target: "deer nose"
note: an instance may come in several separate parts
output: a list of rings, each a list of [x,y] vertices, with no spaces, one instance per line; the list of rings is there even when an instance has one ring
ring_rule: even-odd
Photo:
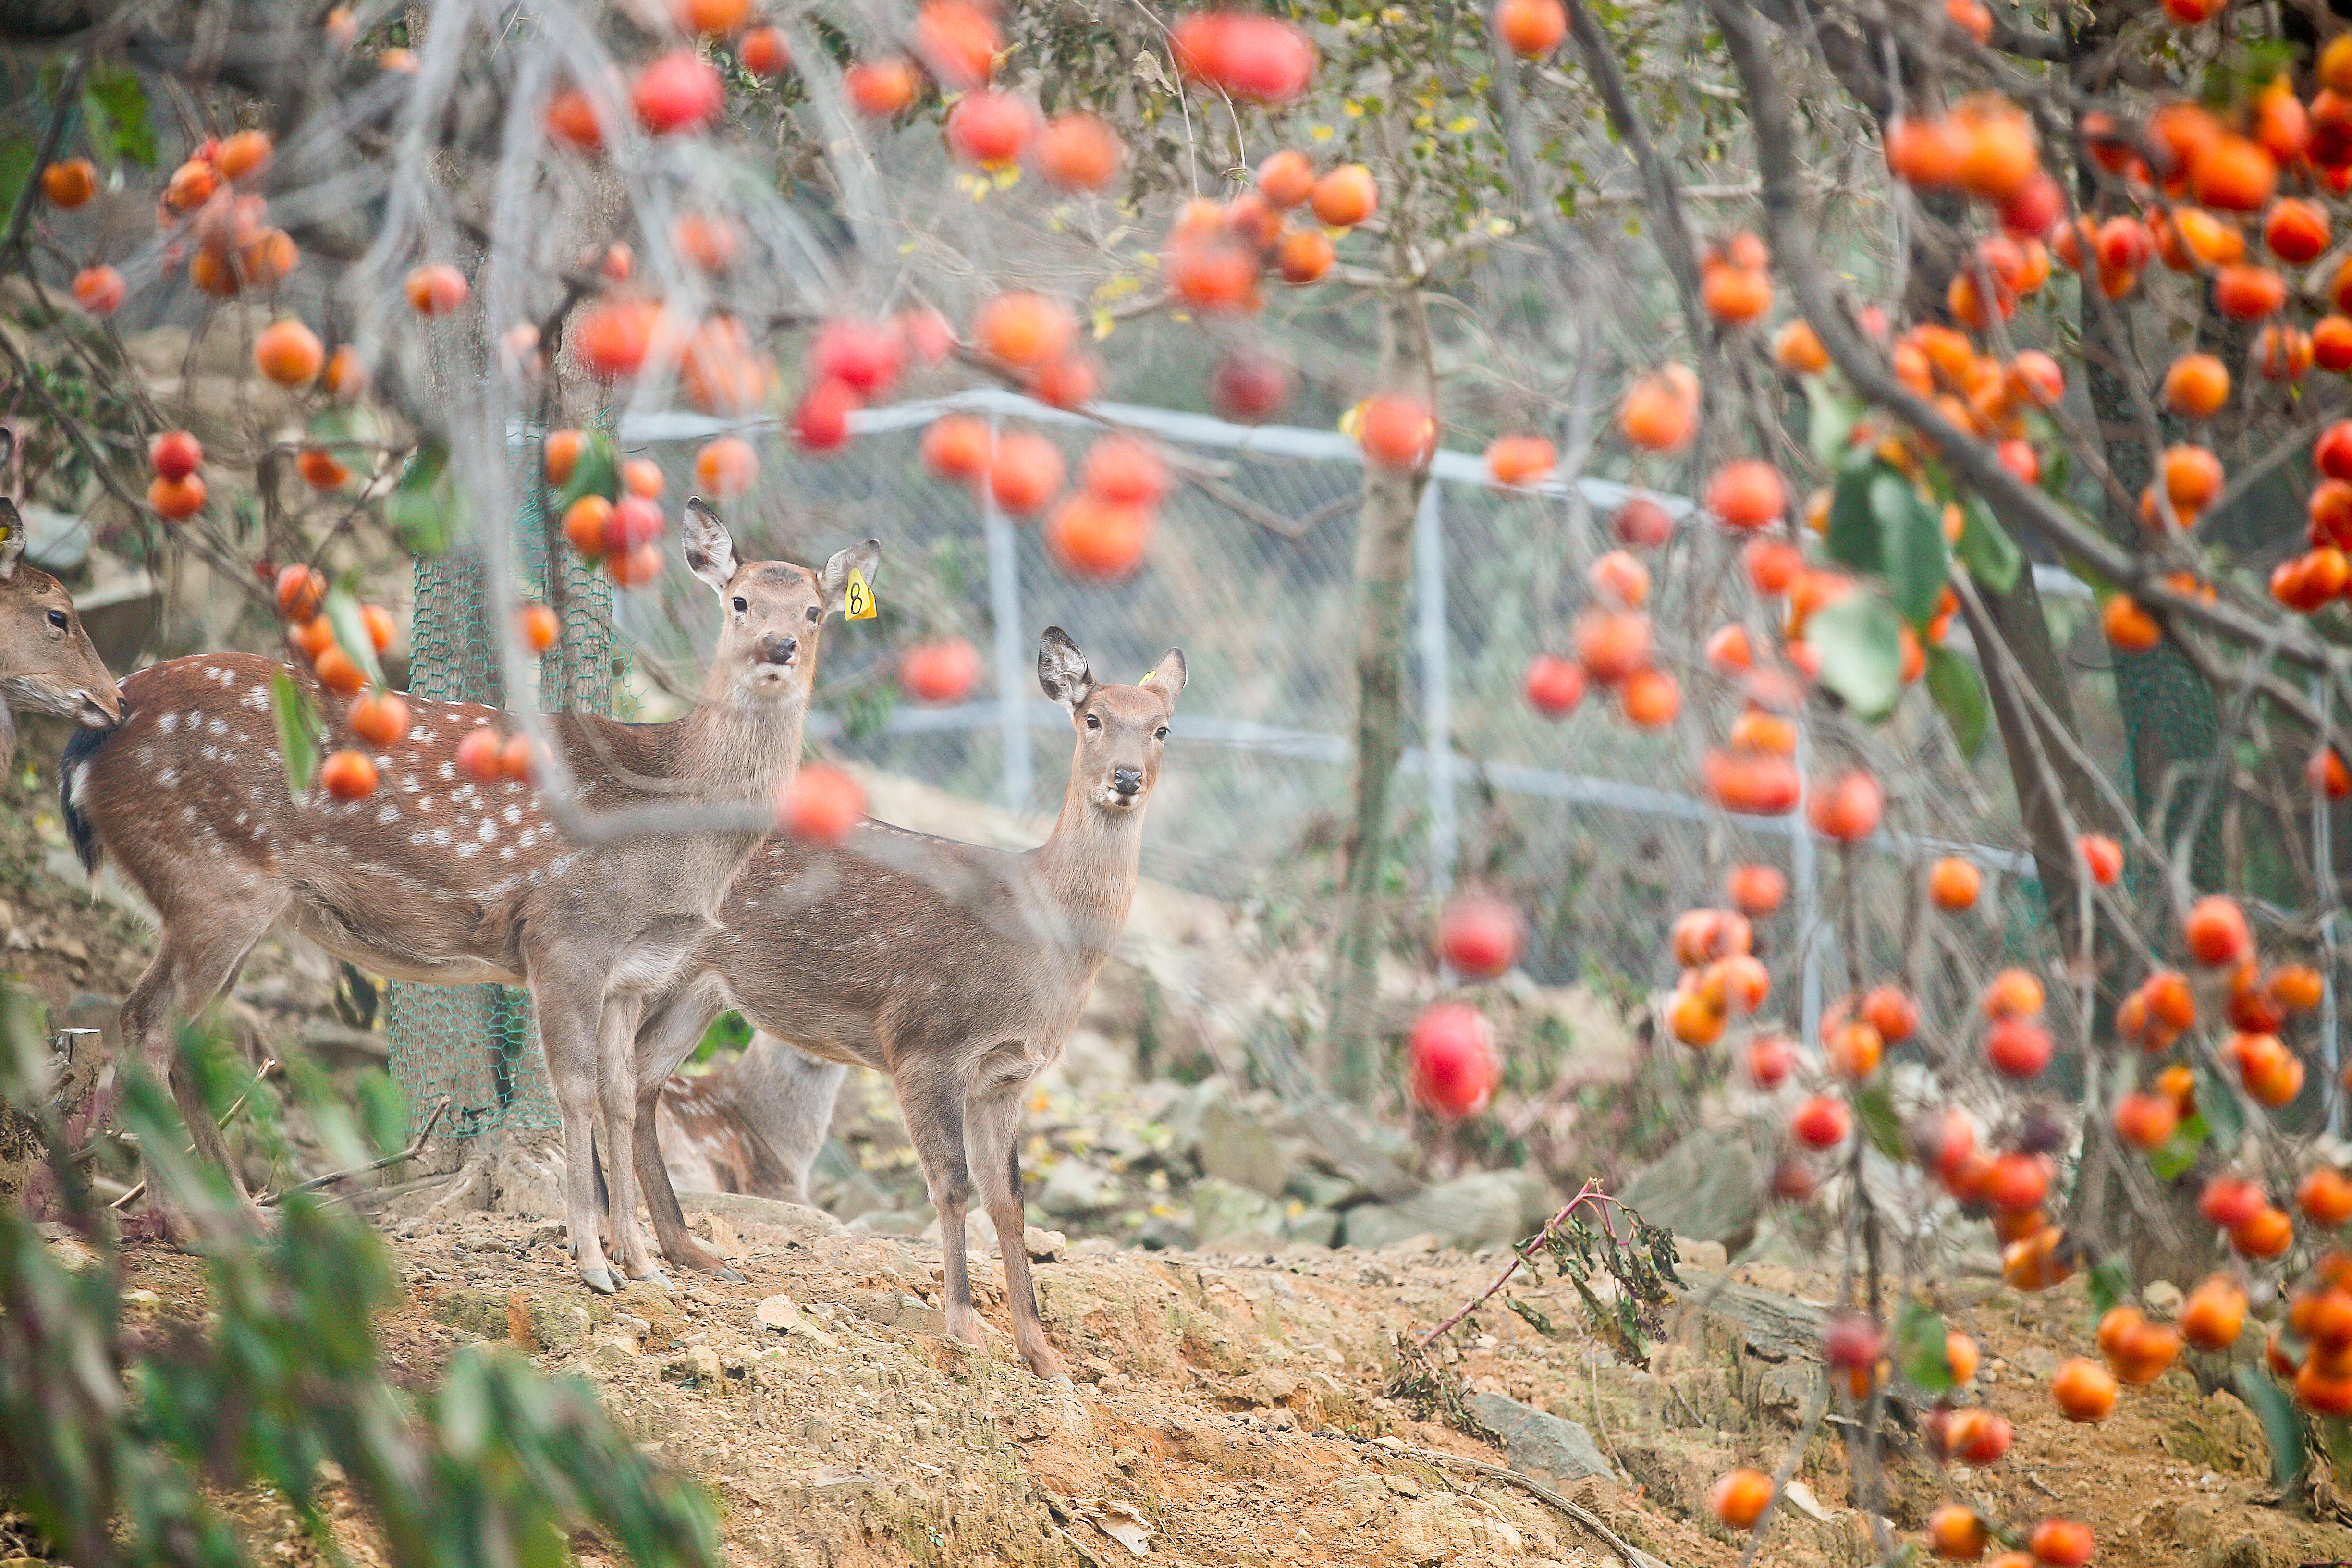
[[[767,633],[762,636],[758,646],[758,658],[761,662],[777,665],[786,665],[792,661],[799,645],[795,637]]]
[[[1141,768],[1114,767],[1112,782],[1115,789],[1121,796],[1131,796],[1140,792],[1143,786],[1143,773]]]
[[[111,730],[121,723],[120,709],[110,709],[93,693],[84,690],[77,693],[78,702],[77,721],[85,728]]]

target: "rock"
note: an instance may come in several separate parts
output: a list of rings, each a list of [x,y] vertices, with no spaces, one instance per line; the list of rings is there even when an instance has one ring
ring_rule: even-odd
[[[1235,1092],[1230,1081],[1221,1075],[1213,1074],[1183,1090],[1166,1113],[1164,1119],[1171,1134],[1168,1157],[1178,1163],[1193,1158],[1200,1143],[1202,1119],[1209,1106],[1230,1097]]]
[[[843,1235],[845,1227],[836,1219],[819,1209],[743,1194],[688,1191],[677,1194],[681,1206],[689,1216],[699,1214],[725,1218],[746,1239],[794,1242],[805,1246],[816,1238]]]
[[[1721,1272],[1727,1265],[1727,1251],[1721,1242],[1693,1239],[1676,1236],[1677,1265]]]
[[[2158,1438],[2161,1447],[2179,1460],[2215,1471],[2263,1477],[2271,1474],[2272,1465],[2268,1438],[2259,1419],[2246,1405],[2226,1390],[2217,1390],[2205,1397],[2193,1413],[2173,1420]]]
[[[1722,1243],[1728,1253],[1736,1257],[1754,1236],[1767,1187],[1766,1176],[1751,1147],[1743,1137],[1703,1128],[1685,1137],[1659,1159],[1635,1172],[1619,1194],[1620,1199],[1650,1224],[1665,1226],[1679,1237]]]
[[[1283,1195],[1298,1199],[1309,1208],[1339,1209],[1373,1196],[1361,1184],[1349,1178],[1303,1167],[1292,1171],[1284,1184]]]
[[[2151,1280],[2141,1289],[2142,1300],[2150,1315],[2164,1321],[2176,1320],[2184,1304],[2183,1293],[2178,1286],[2168,1280]]]
[[[903,1292],[886,1292],[852,1298],[849,1304],[861,1314],[877,1322],[915,1332],[942,1334],[947,1331],[943,1310]]]
[[[1328,1248],[1338,1245],[1342,1223],[1342,1215],[1329,1208],[1310,1208],[1285,1218],[1282,1236],[1287,1240]]]
[[[1201,1110],[1194,1154],[1204,1175],[1233,1183],[1270,1197],[1281,1194],[1291,1168],[1279,1152],[1273,1133],[1236,1097],[1225,1096],[1211,1100]]]
[[[614,1333],[599,1337],[594,1343],[592,1355],[594,1363],[602,1367],[614,1368],[625,1366],[639,1357],[638,1345],[626,1334]]]
[[[593,1322],[587,1309],[576,1300],[541,1296],[532,1298],[528,1310],[532,1338],[543,1351],[565,1351],[579,1345],[588,1335]]]
[[[645,1338],[656,1348],[665,1347],[687,1330],[687,1318],[677,1300],[649,1280],[633,1280],[625,1282],[614,1302],[616,1314],[625,1313],[642,1320],[646,1322]]]
[[[801,1326],[803,1320],[796,1305],[788,1295],[779,1293],[763,1299],[755,1306],[754,1318],[761,1328],[779,1332],[788,1332]]]
[[[1034,1226],[1027,1226],[1024,1232],[1024,1249],[1031,1262],[1039,1263],[1057,1261],[1067,1253],[1069,1244],[1066,1234],[1060,1231],[1045,1229]]]
[[[698,1383],[707,1385],[717,1385],[724,1376],[721,1358],[716,1351],[707,1344],[698,1344],[688,1348],[682,1358],[685,1371]]]
[[[1559,1484],[1596,1477],[1613,1483],[1616,1469],[1600,1451],[1584,1426],[1499,1394],[1484,1393],[1471,1395],[1467,1402],[1471,1414],[1502,1437],[1511,1468],[1523,1473]]]
[[[1139,1247],[1150,1250],[1191,1250],[1198,1245],[1197,1234],[1192,1226],[1171,1215],[1156,1215],[1147,1218],[1138,1230],[1135,1241]]]
[[[504,1340],[509,1336],[509,1313],[507,1297],[484,1290],[460,1287],[444,1289],[431,1309],[436,1320],[478,1338]]]
[[[846,1228],[849,1233],[910,1237],[919,1237],[937,1223],[925,1215],[895,1210],[879,1210],[860,1215]]]
[[[1477,1561],[1492,1561],[1492,1554],[1519,1554],[1524,1545],[1520,1531],[1497,1512],[1483,1509],[1475,1500],[1446,1492],[1418,1498],[1403,1506],[1394,1524],[1395,1562],[1423,1564],[1475,1553]]]
[[[1516,1242],[1537,1229],[1553,1210],[1542,1178],[1530,1171],[1475,1173],[1429,1187],[1402,1202],[1365,1204],[1344,1211],[1343,1238],[1348,1247],[1377,1249],[1425,1234],[1435,1237],[1441,1245],[1469,1250],[1487,1241]]]
[[[1036,1195],[1036,1204],[1045,1214],[1058,1217],[1079,1217],[1101,1212],[1117,1205],[1121,1195],[1119,1184],[1110,1173],[1091,1162],[1074,1156],[1066,1156],[1057,1163]]]
[[[1192,1189],[1194,1218],[1200,1247],[1208,1247],[1228,1245],[1245,1237],[1255,1237],[1269,1247],[1280,1244],[1286,1210],[1278,1200],[1223,1177],[1203,1177]]]

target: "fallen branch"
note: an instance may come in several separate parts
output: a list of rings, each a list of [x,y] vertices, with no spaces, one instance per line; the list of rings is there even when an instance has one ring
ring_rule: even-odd
[[[217,1125],[224,1130],[244,1107],[254,1090],[278,1065],[277,1058],[268,1058],[244,1090],[217,1118]],[[121,1210],[147,1191],[149,1182],[143,1178],[108,1205],[112,1209]],[[193,1155],[196,1147],[192,1143],[184,1150],[184,1153]],[[94,1142],[89,1152],[94,1152],[96,1146]]]
[[[291,1194],[321,1187],[338,1181],[387,1168],[414,1158],[420,1153],[451,1103],[451,1097],[445,1092],[437,1100],[431,1113],[410,1145],[401,1151],[365,1164],[320,1175],[289,1188],[281,1193],[263,1195],[256,1200],[260,1206],[273,1206]]]

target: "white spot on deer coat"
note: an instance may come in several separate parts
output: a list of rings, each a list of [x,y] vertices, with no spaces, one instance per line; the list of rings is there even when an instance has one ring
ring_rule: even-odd
[[[168,734],[175,732],[179,722],[179,716],[175,713],[168,711],[161,715],[157,722],[158,731],[162,733]]]
[[[257,686],[249,691],[241,705],[257,711],[268,710],[270,705],[269,696],[266,689]]]
[[[497,824],[486,816],[479,824],[478,829],[478,837],[485,843],[495,841],[497,835]]]
[[[380,808],[376,815],[375,821],[380,824],[389,824],[398,820],[399,811],[396,804],[387,803]]]

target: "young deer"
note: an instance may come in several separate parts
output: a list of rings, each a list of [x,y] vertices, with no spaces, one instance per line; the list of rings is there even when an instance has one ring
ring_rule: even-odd
[[[1143,817],[1186,668],[1182,652],[1171,649],[1139,687],[1097,683],[1079,647],[1057,626],[1041,637],[1038,675],[1045,693],[1069,709],[1076,740],[1070,781],[1051,837],[1036,849],[1012,855],[864,822],[840,847],[818,847],[781,835],[765,842],[733,886],[690,984],[650,1010],[636,1047],[639,1127],[654,1129],[663,1085],[720,1010],[733,1005],[757,1027],[814,1055],[890,1072],[940,1221],[949,1331],[968,1344],[981,1342],[966,1266],[965,1218],[976,1187],[998,1234],[1018,1349],[1039,1377],[1062,1375],[1038,1315],[1026,1255],[1017,1136],[1027,1084],[1058,1057],[1125,922],[1136,887]],[[673,1261],[708,1271],[719,1261],[688,1237],[659,1150],[650,1135],[635,1142],[640,1176],[663,1249]]]
[[[78,621],[71,600],[56,578],[25,562],[27,531],[13,500],[0,496],[0,773],[12,764],[17,737],[11,709],[68,717],[90,729],[110,728],[121,720],[122,700],[119,689]],[[6,463],[14,437],[0,426],[0,466]]]
[[[663,1082],[652,1135],[670,1184],[684,1190],[740,1193],[808,1205],[810,1172],[829,1128],[832,1109],[847,1069],[843,1064],[811,1057],[762,1030],[735,1059],[699,1075],[674,1073]]]
[[[674,984],[761,834],[731,826],[573,844],[547,816],[525,783],[474,783],[456,764],[459,742],[475,729],[509,726],[509,716],[479,705],[412,700],[409,733],[376,760],[381,783],[369,797],[340,804],[317,790],[293,799],[271,724],[270,659],[220,653],[142,669],[125,684],[132,715],[113,735],[70,749],[61,784],[67,816],[87,866],[110,853],[161,917],[159,951],[123,1006],[122,1032],[173,1089],[203,1156],[225,1165],[228,1151],[173,1049],[173,1020],[202,1009],[230,984],[252,945],[281,917],[332,953],[391,977],[439,984],[527,983],[563,1130],[568,1234],[583,1280],[601,1292],[616,1290],[593,1217],[593,1121],[601,1102],[613,1148],[611,1236],[630,1278],[657,1275],[634,1214],[630,1047],[646,1000]],[[584,807],[606,813],[651,805],[722,809],[772,802],[797,767],[823,617],[842,608],[851,570],[875,580],[879,547],[873,540],[833,556],[821,575],[781,561],[738,564],[731,538],[712,510],[694,499],[683,522],[687,563],[720,598],[725,619],[696,708],[669,724],[636,725],[573,713],[550,717]]]

